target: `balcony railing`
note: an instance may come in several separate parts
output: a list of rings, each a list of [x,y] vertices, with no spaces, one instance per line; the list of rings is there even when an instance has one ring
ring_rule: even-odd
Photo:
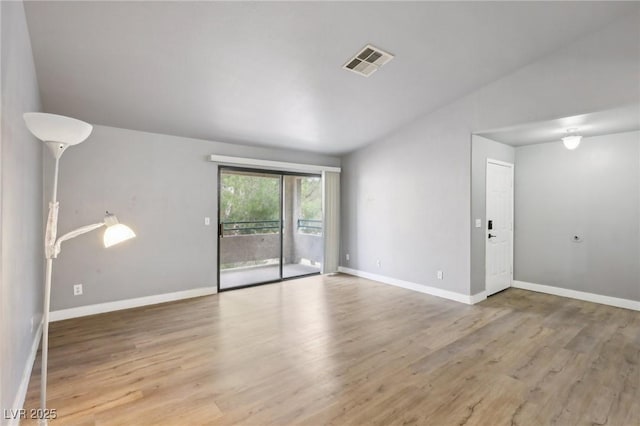
[[[223,222],[222,225],[223,237],[245,235],[270,234],[278,234],[280,227],[280,220],[267,220],[265,221],[243,221]],[[302,233],[316,235],[320,235],[322,232],[322,220],[297,219],[297,230]]]
[[[267,221],[246,221],[224,222],[222,224],[223,236],[251,235],[254,234],[274,234],[279,232],[280,226],[280,220],[269,220]]]
[[[297,224],[298,231],[303,233],[316,235],[320,235],[322,232],[322,220],[298,219]]]

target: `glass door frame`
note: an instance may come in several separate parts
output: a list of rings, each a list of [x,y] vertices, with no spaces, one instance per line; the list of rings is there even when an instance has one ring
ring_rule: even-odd
[[[284,258],[284,190],[284,176],[317,177],[322,181],[322,174],[315,173],[297,172],[287,171],[272,169],[264,169],[248,167],[218,165],[217,204],[217,230],[216,234],[217,242],[217,291],[221,292],[246,288],[275,283],[322,274],[319,272],[315,272],[286,278],[283,276]],[[220,265],[221,254],[220,249],[223,230],[222,228],[221,215],[222,173],[226,170],[240,172],[270,174],[279,177],[280,184],[279,201],[279,233],[280,237],[279,264],[279,279],[269,280],[226,288],[221,288],[221,270]]]

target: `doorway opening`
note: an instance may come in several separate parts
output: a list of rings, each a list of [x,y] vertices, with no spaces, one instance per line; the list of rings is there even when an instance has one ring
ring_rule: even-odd
[[[320,273],[323,259],[322,180],[320,175],[230,167],[219,167],[218,204],[218,290],[222,291],[281,281]]]

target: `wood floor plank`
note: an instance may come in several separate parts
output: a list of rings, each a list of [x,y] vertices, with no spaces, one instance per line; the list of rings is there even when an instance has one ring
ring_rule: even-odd
[[[48,404],[60,414],[50,425],[395,425],[587,425],[639,426],[640,418],[640,313],[632,311],[515,289],[506,290],[477,305],[469,306],[347,275],[337,274],[302,279],[177,302],[51,323]],[[38,407],[39,357],[27,393],[26,409]]]

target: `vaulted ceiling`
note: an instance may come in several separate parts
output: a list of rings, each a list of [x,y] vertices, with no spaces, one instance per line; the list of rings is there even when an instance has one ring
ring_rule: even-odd
[[[385,135],[421,115],[520,68],[586,34],[602,28],[638,5],[621,2],[304,2],[66,2],[48,1],[25,3],[44,111],[72,116],[96,124],[219,141],[282,147],[337,154],[354,150]],[[394,59],[367,79],[342,69],[344,62],[369,42],[395,55]]]

